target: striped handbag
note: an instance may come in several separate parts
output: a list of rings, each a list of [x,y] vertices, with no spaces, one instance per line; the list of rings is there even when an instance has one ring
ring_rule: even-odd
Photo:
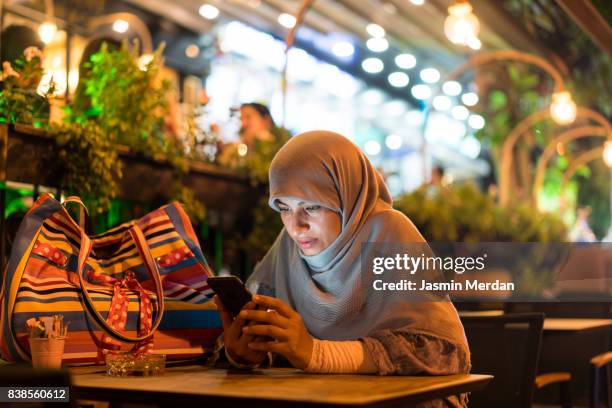
[[[80,204],[80,220],[77,224],[62,205],[49,194],[40,197],[26,215],[16,235],[0,292],[0,353],[6,361],[30,360],[25,321],[33,317],[60,314],[69,324],[63,363],[100,362],[104,353],[113,350],[165,353],[169,359],[196,357],[210,350],[221,331],[221,323],[213,302],[209,301],[213,294],[207,285],[208,276],[212,276],[187,215],[178,203],[169,204],[150,213],[139,220],[123,224],[103,234],[88,238],[84,228],[85,207],[77,197],[70,197],[64,201]]]

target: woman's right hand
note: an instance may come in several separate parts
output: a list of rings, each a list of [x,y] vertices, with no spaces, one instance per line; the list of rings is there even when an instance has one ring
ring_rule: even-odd
[[[228,354],[232,360],[241,364],[254,365],[261,364],[267,356],[266,352],[254,350],[248,347],[249,342],[257,341],[260,336],[256,336],[243,334],[243,326],[252,324],[239,317],[233,318],[228,310],[224,306],[220,299],[215,294],[214,299],[221,317],[224,331],[224,345]],[[251,310],[257,308],[253,301],[246,303],[242,310]]]

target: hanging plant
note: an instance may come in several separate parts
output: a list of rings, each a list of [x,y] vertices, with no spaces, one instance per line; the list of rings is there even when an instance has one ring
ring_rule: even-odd
[[[138,54],[138,45],[136,41],[131,47],[124,41],[120,49],[111,50],[106,43],[102,44],[99,51],[93,54],[85,65],[86,73],[83,79],[83,85],[78,88],[74,104],[67,110],[72,121],[83,123],[96,121],[110,142],[127,146],[132,151],[152,158],[165,159],[172,165],[176,174],[175,178],[179,180],[190,170],[185,144],[172,133],[166,123],[169,112],[168,95],[171,87],[169,81],[161,78],[160,73],[163,66],[163,43],[145,62]],[[204,205],[189,188],[177,181],[173,189],[173,198],[181,200],[194,220],[202,220],[205,215]]]
[[[241,248],[251,255],[254,261],[259,261],[266,253],[270,248],[283,228],[283,224],[279,213],[273,210],[268,203],[268,194],[264,194],[258,199],[253,211],[253,225],[246,238],[241,240]]]
[[[50,133],[54,135],[56,142],[57,156],[62,164],[62,169],[61,189],[70,194],[80,195],[94,212],[101,212],[109,208],[111,199],[116,196],[117,188],[117,180],[122,177],[122,166],[114,143],[103,129],[94,121],[87,121],[83,123],[75,122],[50,126]]]
[[[164,116],[167,106],[166,92],[170,89],[168,81],[157,81],[163,63],[162,59],[163,45],[158,48],[146,65],[139,64],[138,45],[136,41],[131,47],[124,41],[119,50],[110,50],[107,44],[103,43],[99,51],[93,54],[85,65],[87,72],[82,80],[84,86],[79,87],[74,103],[69,112],[78,121],[94,118],[116,143],[128,146],[132,151],[144,153],[150,156],[160,153],[165,153],[166,141],[164,130]]]
[[[206,216],[206,209],[203,203],[195,197],[193,189],[187,187],[180,181],[175,181],[172,190],[172,200],[180,202],[193,223],[195,224],[204,220]]]

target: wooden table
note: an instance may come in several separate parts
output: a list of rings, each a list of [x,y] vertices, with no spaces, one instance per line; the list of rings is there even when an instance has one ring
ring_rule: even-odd
[[[543,328],[544,332],[577,332],[589,330],[600,329],[608,327],[612,327],[612,319],[579,318],[553,318],[545,317]],[[503,310],[484,310],[482,311],[459,311],[458,313],[460,317],[467,317],[480,316],[485,317],[492,316],[500,316],[504,314]]]
[[[208,368],[201,366],[168,367],[163,377],[117,378],[104,375],[102,367],[79,367],[71,368],[72,379],[71,398],[132,403],[151,403],[159,405],[214,407],[343,407],[409,407],[419,402],[482,389],[494,377],[487,375],[414,376],[320,375],[311,375],[295,369],[273,368],[248,372]]]
[[[474,311],[458,311],[459,316],[462,317],[490,317],[501,316],[505,313],[504,312],[503,310],[478,310]]]
[[[597,329],[599,329],[612,326],[612,319],[601,319],[579,318],[545,318],[543,331],[554,331],[573,332]]]

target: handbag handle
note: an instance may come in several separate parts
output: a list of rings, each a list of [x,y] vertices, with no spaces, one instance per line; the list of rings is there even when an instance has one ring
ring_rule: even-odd
[[[129,343],[135,343],[140,342],[149,338],[154,334],[160,323],[164,313],[164,299],[162,285],[159,270],[151,254],[143,234],[139,227],[134,222],[129,231],[154,283],[157,299],[158,309],[154,323],[149,333],[143,336],[137,337],[131,337],[119,332],[109,325],[95,307],[87,289],[84,277],[86,261],[90,254],[93,244],[83,229],[81,229],[81,245],[79,253],[77,272],[81,287],[86,308],[89,314],[100,328],[107,333],[118,340]]]
[[[88,211],[85,205],[80,198],[81,197],[75,196],[70,196],[63,200],[62,204],[65,208],[69,203],[75,203],[79,205],[79,225],[82,230],[85,230],[85,227],[86,215],[88,215]]]

